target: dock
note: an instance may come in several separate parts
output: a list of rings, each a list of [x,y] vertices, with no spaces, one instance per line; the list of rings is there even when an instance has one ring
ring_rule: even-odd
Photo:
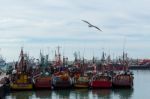
[[[135,66],[129,66],[129,69],[132,70],[150,70],[150,66],[148,65],[140,65],[142,66],[138,65],[133,65]]]

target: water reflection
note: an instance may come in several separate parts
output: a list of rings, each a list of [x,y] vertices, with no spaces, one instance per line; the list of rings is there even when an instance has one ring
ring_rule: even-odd
[[[115,90],[107,89],[91,89],[93,90],[85,89],[76,89],[72,90],[47,90],[31,91],[16,91],[12,92],[6,96],[6,99],[113,99],[111,98],[120,99],[130,99],[132,98],[133,90],[134,89],[113,89]]]
[[[5,92],[3,91],[4,89],[2,86],[0,89],[0,99],[5,99],[3,97],[5,96]]]
[[[114,89],[114,91],[113,91],[115,95],[119,95],[119,99],[131,99],[132,98],[133,90],[134,89]]]
[[[8,95],[6,98],[7,99],[31,99],[31,98],[34,93],[33,91],[14,91],[9,94]]]
[[[87,89],[74,89],[76,90],[72,91],[71,95],[72,97],[70,98],[79,99],[80,99],[81,96],[82,98],[83,99],[89,99],[89,90]]]
[[[36,98],[45,99],[51,99],[52,95],[52,94],[51,90],[37,90],[39,91],[35,91],[35,96]],[[34,97],[34,93],[32,96]]]
[[[54,90],[53,89],[52,94],[53,92],[52,99],[69,99],[71,90]]]
[[[110,99],[114,97],[116,98],[114,99],[130,99],[132,98],[133,90],[134,89],[117,89],[113,90],[109,89],[95,89],[91,90],[85,89],[77,89],[73,90],[48,90],[32,91],[15,91],[11,93],[6,96],[6,99],[71,99],[69,98],[74,99],[81,99],[79,98],[86,99],[93,99],[91,98],[98,99]]]
[[[105,99],[111,99],[111,95],[110,97],[112,90],[110,89],[93,89],[95,90],[90,90],[92,91],[92,95],[95,95],[93,96],[97,98],[100,99],[98,98]]]

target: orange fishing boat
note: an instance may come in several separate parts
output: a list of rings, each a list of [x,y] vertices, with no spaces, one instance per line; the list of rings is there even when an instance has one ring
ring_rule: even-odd
[[[68,88],[72,86],[72,82],[71,78],[68,73],[69,72],[61,71],[59,72],[58,72],[54,74],[53,73],[52,80],[52,84],[53,88]]]
[[[69,74],[69,71],[67,66],[66,68],[67,64],[67,58],[63,57],[63,62],[61,59],[61,55],[59,51],[60,46],[59,48],[58,46],[58,53],[55,52],[55,60],[53,64],[54,70],[54,74],[52,76],[52,88],[68,88],[72,86],[72,80]]]

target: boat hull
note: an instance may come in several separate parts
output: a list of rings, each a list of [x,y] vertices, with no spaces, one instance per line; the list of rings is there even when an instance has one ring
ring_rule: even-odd
[[[132,88],[134,86],[131,84],[116,84],[118,83],[114,84],[113,82],[113,88]]]
[[[89,78],[86,76],[80,76],[79,78],[75,79],[74,87],[77,88],[88,88],[89,86]]]
[[[72,86],[70,82],[71,81],[63,81],[61,82],[57,82],[54,84],[53,85],[54,88],[70,88]]]
[[[34,87],[37,89],[51,89],[51,77],[39,77],[35,79]]]
[[[77,83],[73,85],[75,86],[73,87],[78,88],[88,88],[89,87],[89,83]]]
[[[112,82],[110,81],[92,81],[90,84],[91,87],[94,88],[111,88],[112,86]]]
[[[116,75],[118,76],[114,77],[113,82],[113,87],[117,87],[124,88],[122,87],[126,88],[124,87],[128,88],[132,88],[133,86],[133,77],[129,75]]]
[[[68,77],[64,78],[66,79],[59,77],[53,77],[52,80],[52,87],[55,88],[68,88],[72,87],[72,82],[70,78]]]
[[[33,89],[33,85],[32,84],[28,84],[22,83],[24,84],[17,84],[14,83],[10,84],[11,91],[12,90],[32,90]]]
[[[10,88],[13,90],[29,90],[33,89],[33,85],[31,79],[28,79],[31,77],[26,74],[19,74],[17,75],[18,77],[19,78],[13,81],[13,79],[10,84]]]

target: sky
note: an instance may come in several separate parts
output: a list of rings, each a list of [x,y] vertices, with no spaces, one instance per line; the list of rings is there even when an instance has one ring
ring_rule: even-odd
[[[55,50],[58,45],[62,48],[60,48],[62,55],[66,56],[70,59],[74,59],[73,53],[76,51],[86,58],[92,58],[92,56],[101,57],[102,50],[109,54],[115,56],[115,57],[122,54],[123,50],[128,53],[129,57],[138,58],[150,58],[150,45],[149,47],[150,39],[150,5],[149,7],[150,1],[148,0],[0,0],[0,54],[8,61],[17,60],[20,52],[21,47],[23,47],[25,52],[29,54],[32,58],[33,57],[39,58],[40,49],[44,53],[50,55],[50,59],[53,59]],[[87,24],[80,20],[86,20],[102,29],[102,33],[94,28],[89,28]]]

